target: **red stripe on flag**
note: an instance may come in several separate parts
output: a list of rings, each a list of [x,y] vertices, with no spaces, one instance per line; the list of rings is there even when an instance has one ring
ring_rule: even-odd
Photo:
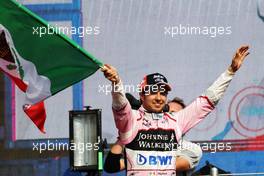
[[[45,133],[44,125],[46,118],[46,112],[44,104],[44,101],[42,101],[33,105],[24,105],[23,108],[24,111],[27,115],[39,129],[42,133]],[[26,92],[28,86],[21,79],[14,76],[13,76],[7,72],[0,68],[0,70],[2,70],[16,85],[21,91]]]
[[[26,92],[27,86],[28,85],[24,83],[22,79],[21,81],[21,79],[14,76],[13,76],[7,72],[6,72],[2,69],[0,67],[0,71],[1,69],[5,74],[9,76],[11,80],[15,82],[15,83],[18,87],[18,88],[24,92]]]
[[[44,104],[44,101],[42,101],[33,105],[24,105],[23,108],[24,111],[27,115],[39,129],[42,133],[45,133],[44,125],[46,118],[46,112]]]

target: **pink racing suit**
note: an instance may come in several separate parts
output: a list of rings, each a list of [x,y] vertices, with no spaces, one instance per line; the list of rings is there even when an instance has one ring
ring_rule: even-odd
[[[137,110],[132,110],[129,103],[125,97],[121,81],[115,88],[115,91],[112,92],[113,102],[113,111],[115,122],[119,132],[119,143],[125,145],[125,149],[127,169],[127,175],[132,176],[132,175],[149,176],[153,175],[162,176],[171,176],[176,175],[176,161],[178,142],[184,133],[185,133],[193,127],[209,114],[222,96],[231,81],[234,74],[227,70],[209,87],[203,95],[197,98],[189,105],[181,111],[174,113],[149,113],[142,107]]]

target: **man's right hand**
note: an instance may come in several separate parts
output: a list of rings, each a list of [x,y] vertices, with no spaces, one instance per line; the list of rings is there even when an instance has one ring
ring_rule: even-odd
[[[117,70],[112,66],[108,64],[104,64],[104,65],[101,69],[101,70],[104,74],[105,77],[114,84],[118,84],[120,81],[120,80]]]

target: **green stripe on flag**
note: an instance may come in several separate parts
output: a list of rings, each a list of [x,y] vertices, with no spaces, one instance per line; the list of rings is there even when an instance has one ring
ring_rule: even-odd
[[[45,34],[41,37],[34,32],[34,29],[46,28],[47,30],[48,25],[45,21],[23,6],[12,0],[0,0],[0,23],[8,29],[12,37],[16,49],[21,56],[23,58],[31,62],[36,66],[38,74],[47,77],[51,82],[51,90],[52,95],[67,87],[84,79],[92,74],[104,64],[95,58],[73,41],[66,36],[57,33],[51,34]]]

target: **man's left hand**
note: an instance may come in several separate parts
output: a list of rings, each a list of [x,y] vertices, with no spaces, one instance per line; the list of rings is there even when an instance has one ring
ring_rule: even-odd
[[[241,66],[246,56],[249,55],[248,48],[249,50],[249,46],[247,45],[243,46],[241,46],[236,52],[232,60],[232,62],[229,68],[229,71],[234,72],[236,72]]]

